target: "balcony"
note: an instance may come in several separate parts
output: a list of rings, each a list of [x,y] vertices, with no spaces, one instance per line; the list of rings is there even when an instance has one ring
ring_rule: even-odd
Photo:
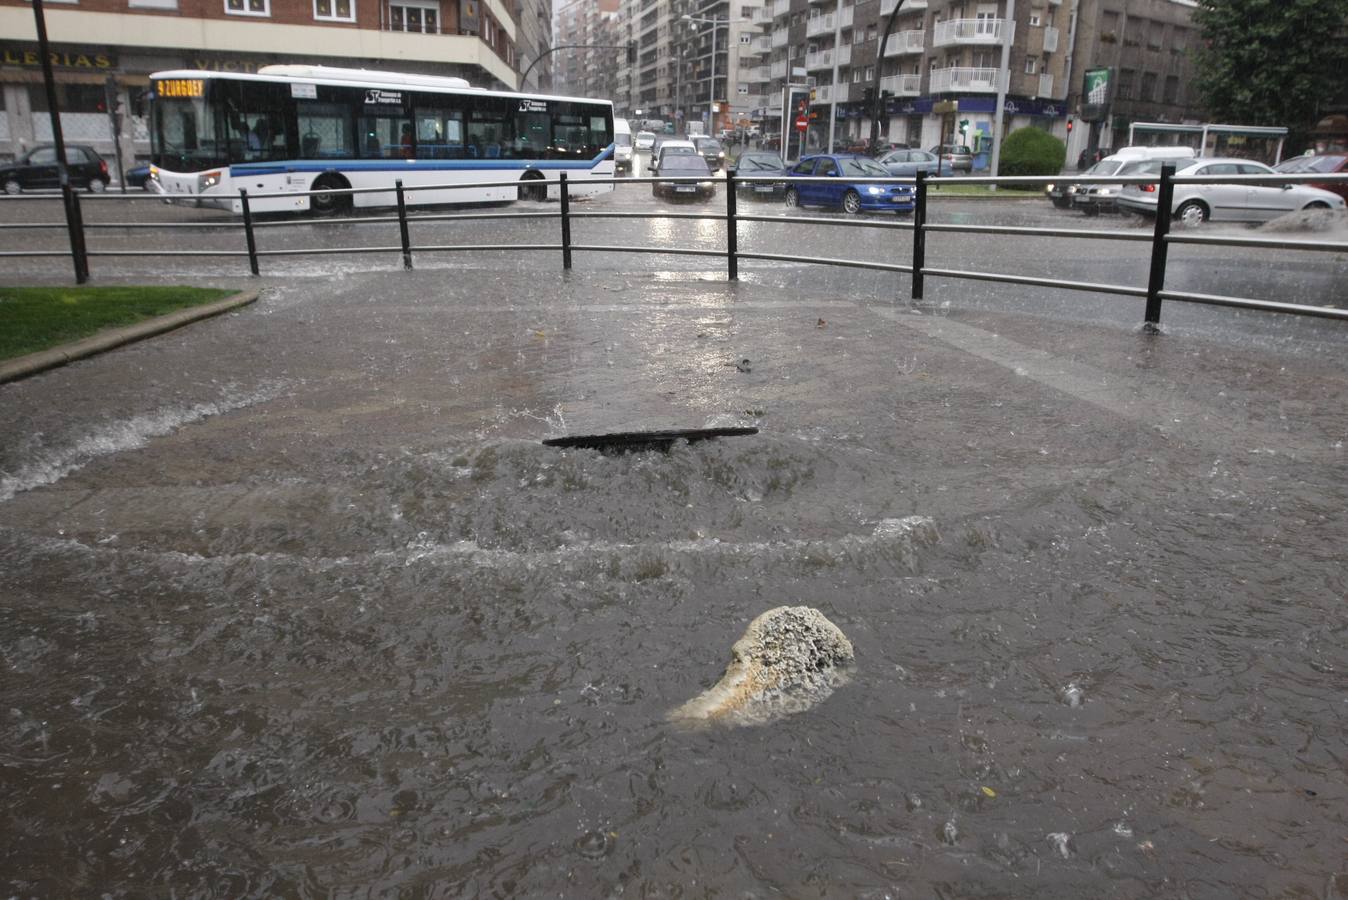
[[[770,70],[768,66],[758,66],[743,70],[743,80],[752,83],[759,83],[771,80]]]
[[[913,97],[921,95],[921,74],[904,74],[891,76],[881,77],[880,86],[881,91],[889,91],[893,96],[902,97]]]
[[[770,67],[770,75],[772,79],[784,79],[787,74],[787,63],[784,59],[783,61],[773,62]]]
[[[772,16],[774,19],[787,16],[790,12],[790,0],[774,0],[771,10]]]
[[[1052,74],[1044,73],[1039,76],[1038,98],[1053,99],[1054,78]]]
[[[827,14],[825,15],[818,15],[810,17],[807,21],[806,31],[807,37],[811,37],[834,33],[835,29],[835,18],[834,14]]]
[[[994,93],[998,90],[1000,69],[995,68],[951,67],[931,70],[929,89],[932,94],[957,91]]]
[[[815,105],[826,104],[832,102],[834,90],[834,85],[817,85],[813,90],[814,95],[811,103]]]
[[[754,9],[750,17],[751,23],[757,25],[769,25],[774,17],[770,6],[765,6]]]
[[[1056,52],[1058,48],[1059,38],[1059,29],[1049,26],[1044,28],[1043,39],[1043,53],[1049,53]]]
[[[752,51],[756,54],[763,54],[770,53],[772,48],[772,43],[770,35],[756,35],[751,43]]]
[[[746,95],[738,95],[731,105],[733,110],[739,112],[746,112],[756,109],[765,107],[769,105],[768,95],[764,94],[748,94]]]
[[[789,32],[787,28],[783,27],[772,32],[771,39],[771,44],[774,49],[787,46],[789,42]]]
[[[741,60],[762,55],[771,51],[770,37],[761,46],[756,40],[752,39],[748,43],[741,42],[738,46]]]
[[[833,67],[833,51],[830,49],[821,51],[811,52],[807,52],[805,59],[805,69],[810,70],[826,69]]]
[[[899,32],[891,34],[885,46],[884,57],[890,57],[908,54],[919,54],[923,52],[925,43],[925,32],[919,29]]]
[[[854,19],[854,7],[849,6],[842,9],[840,13],[840,25],[843,29],[852,27]]]
[[[954,19],[936,23],[933,36],[933,46],[937,47],[955,45],[1001,45],[1006,19],[980,18],[978,19]],[[1015,35],[1013,26],[1008,34]]]
[[[903,12],[914,10],[926,9],[928,5],[927,0],[906,0],[903,5]],[[894,10],[897,0],[881,0],[880,13],[881,16],[886,16]]]

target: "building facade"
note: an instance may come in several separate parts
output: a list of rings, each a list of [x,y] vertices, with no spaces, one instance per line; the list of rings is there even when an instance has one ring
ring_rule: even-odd
[[[149,0],[47,0],[45,15],[64,134],[68,143],[92,145],[109,160],[120,145],[126,168],[149,155],[149,134],[144,113],[150,73],[172,69],[252,72],[268,64],[287,63],[393,70],[461,77],[486,88],[513,89],[519,86],[520,60],[517,49],[524,9],[516,0]],[[31,4],[22,0],[0,0],[0,143],[0,157],[15,157],[52,138]]]
[[[620,12],[621,0],[574,0],[558,9],[554,26],[555,43],[553,57],[557,91],[562,94],[617,101],[619,92],[619,71],[626,54]]]

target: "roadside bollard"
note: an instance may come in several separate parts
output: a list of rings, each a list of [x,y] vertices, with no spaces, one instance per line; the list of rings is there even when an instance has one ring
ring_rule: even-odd
[[[730,281],[738,281],[738,268],[737,223],[735,171],[734,167],[729,167],[726,173],[727,243],[728,277]]]
[[[407,218],[403,183],[400,179],[395,182],[400,233],[403,262],[405,270],[409,270],[413,268],[408,222]]]
[[[1151,252],[1151,261],[1144,318],[1144,325],[1153,330],[1159,325],[1161,306],[1160,293],[1164,288],[1168,251],[1167,236],[1169,232],[1173,199],[1173,185],[1172,180],[1175,170],[1174,164],[1164,164],[1161,168],[1161,174]]]
[[[572,269],[570,220],[569,215],[569,195],[566,173],[561,173],[559,177],[559,189],[561,212],[562,250],[564,270]]]
[[[923,268],[925,264],[925,230],[927,193],[926,172],[920,169],[916,174],[916,191],[913,223],[914,225],[913,240],[911,299],[916,300],[923,300]]]

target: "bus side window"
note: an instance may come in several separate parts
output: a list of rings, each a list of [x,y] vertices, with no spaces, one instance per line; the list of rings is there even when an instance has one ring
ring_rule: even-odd
[[[390,159],[413,158],[414,152],[411,136],[412,122],[408,117],[391,116],[365,116],[360,119],[361,152],[360,159]]]
[[[416,140],[419,157],[423,159],[439,159],[462,158],[464,153],[462,115],[458,112],[417,108],[416,114]]]
[[[548,149],[552,143],[552,123],[550,115],[546,113],[516,113],[516,130],[513,148],[515,157],[525,159],[546,159]]]
[[[303,158],[345,159],[355,157],[354,149],[351,145],[351,109],[346,105],[299,101],[297,105],[298,128],[300,133],[300,153]]]

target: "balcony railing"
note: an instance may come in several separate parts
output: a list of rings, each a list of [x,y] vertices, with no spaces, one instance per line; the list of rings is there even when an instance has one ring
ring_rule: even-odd
[[[831,68],[833,64],[833,50],[826,50],[807,53],[805,59],[805,68],[808,70]]]
[[[903,12],[907,12],[911,10],[917,10],[926,9],[928,5],[927,0],[906,0],[903,5]],[[897,0],[881,0],[880,13],[881,16],[886,16],[894,10]]]
[[[885,46],[884,56],[888,57],[909,54],[921,54],[925,47],[925,32],[921,30],[909,30],[891,34]]]
[[[765,107],[769,105],[768,95],[764,94],[748,94],[746,95],[738,95],[733,102],[732,107],[735,111],[748,111],[759,108]]]
[[[834,85],[818,85],[813,89],[814,95],[812,102],[814,104],[827,104],[833,101]]]
[[[889,91],[893,96],[906,97],[919,96],[921,92],[921,74],[903,74],[880,78],[880,91]]]
[[[770,6],[755,8],[750,17],[751,24],[762,25],[770,24],[773,18],[772,10]]]
[[[1047,53],[1057,52],[1059,39],[1059,29],[1049,26],[1044,28],[1043,41],[1043,51]]]
[[[849,6],[842,9],[839,14],[840,18],[840,24],[842,28],[849,28],[853,25],[854,19],[854,7]]]
[[[771,39],[773,49],[787,46],[789,42],[789,32],[787,28],[783,27],[772,32]]]
[[[951,67],[931,70],[929,90],[934,94],[953,91],[996,92],[998,88],[1000,69],[994,68]]]
[[[774,0],[772,7],[772,18],[777,18],[789,15],[790,11],[790,0]]]
[[[1001,44],[1006,19],[979,18],[977,19],[954,19],[936,23],[933,34],[933,46],[937,47],[962,44]]]
[[[770,68],[764,64],[743,70],[743,80],[752,83],[759,83],[771,80]]]
[[[1053,91],[1054,85],[1054,78],[1052,74],[1044,73],[1039,76],[1038,94],[1038,98],[1054,99]]]
[[[807,20],[806,33],[808,37],[830,34],[835,31],[835,18],[834,14],[812,16]]]
[[[772,79],[776,79],[785,78],[787,74],[787,63],[784,59],[783,61],[773,62],[770,67],[770,75]]]
[[[765,34],[755,36],[751,42],[751,49],[756,54],[770,53],[772,48],[772,44],[770,35]]]

